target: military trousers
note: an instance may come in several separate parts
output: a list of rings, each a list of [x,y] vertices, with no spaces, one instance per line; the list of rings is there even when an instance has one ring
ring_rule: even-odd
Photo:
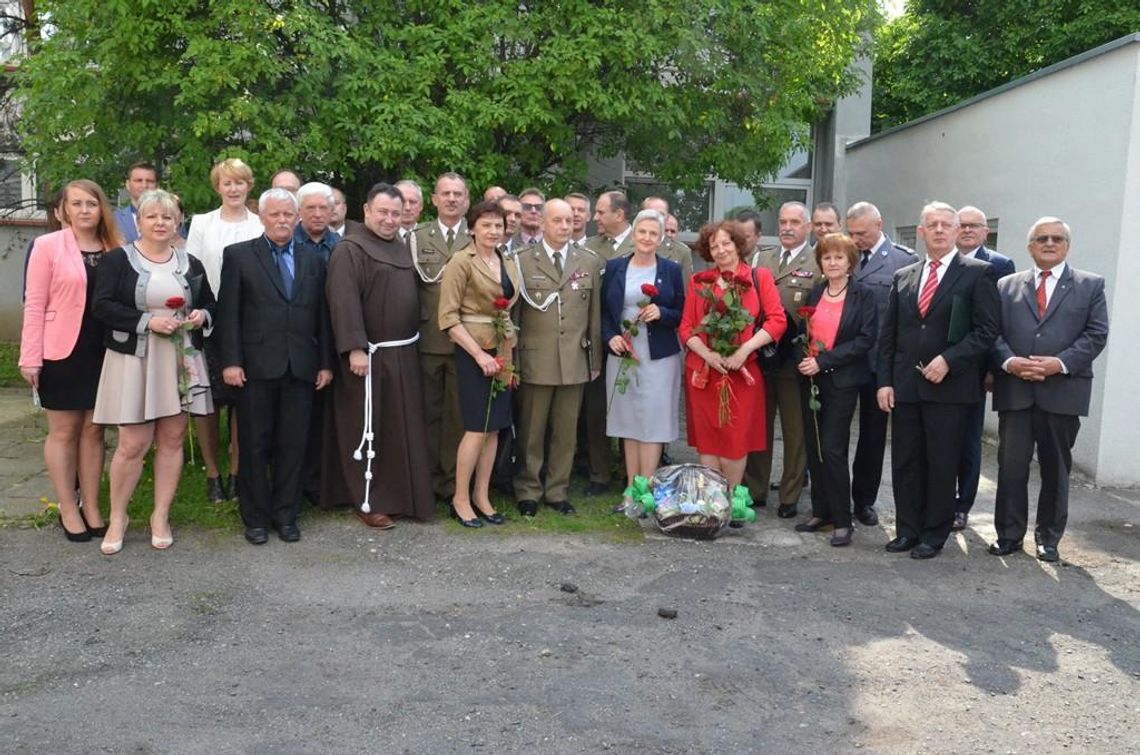
[[[517,428],[522,460],[521,468],[514,480],[514,490],[516,501],[545,499],[547,503],[558,503],[566,501],[576,442],[578,416],[582,402],[584,384],[549,386],[524,383],[519,388],[519,413]]]

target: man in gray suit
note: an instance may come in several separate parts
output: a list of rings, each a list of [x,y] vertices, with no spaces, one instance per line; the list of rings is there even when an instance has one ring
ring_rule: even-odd
[[[1021,550],[1028,519],[1028,480],[1035,447],[1042,481],[1038,501],[1035,534],[1037,559],[1052,562],[1059,560],[1057,546],[1066,528],[1071,454],[1082,416],[1088,415],[1093,377],[1092,363],[1105,346],[1109,327],[1103,277],[1072,268],[1066,262],[1071,240],[1070,227],[1057,217],[1043,217],[1033,224],[1028,235],[1028,248],[1034,268],[1002,278],[998,285],[1001,307],[1001,332],[994,346],[994,408],[999,414],[998,482],[995,507],[996,542],[989,549],[990,554],[1004,556]]]
[[[854,275],[856,281],[871,288],[878,304],[879,323],[883,322],[893,278],[896,271],[917,261],[913,250],[893,242],[883,231],[882,217],[877,207],[869,202],[861,201],[851,205],[846,214],[847,231],[861,253]],[[881,481],[889,415],[879,408],[876,397],[877,383],[874,377],[860,389],[859,406],[859,434],[856,452],[852,467],[852,495],[855,519],[866,526],[874,526],[879,522],[874,508]],[[877,346],[868,354],[873,373],[878,363]]]

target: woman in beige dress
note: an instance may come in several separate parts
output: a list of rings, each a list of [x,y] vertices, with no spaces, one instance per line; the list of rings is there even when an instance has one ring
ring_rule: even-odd
[[[202,352],[202,335],[212,327],[214,296],[201,261],[174,247],[180,217],[174,197],[161,189],[143,193],[138,204],[139,240],[108,253],[96,284],[94,313],[108,329],[104,362],[94,409],[94,422],[119,425],[119,443],[110,467],[110,525],[100,548],[107,556],[120,552],[128,522],[127,509],[141,473],[146,452],[154,443],[154,510],[150,519],[152,548],[168,549],[173,542],[168,520],[170,507],[180,478],[188,414],[205,415],[213,411],[208,374]]]

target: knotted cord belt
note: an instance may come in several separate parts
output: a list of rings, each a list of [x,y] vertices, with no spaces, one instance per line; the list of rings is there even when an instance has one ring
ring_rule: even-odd
[[[370,513],[371,509],[369,501],[372,476],[372,464],[375,454],[373,444],[374,436],[372,423],[373,419],[373,408],[372,356],[378,349],[402,347],[416,343],[421,338],[418,332],[411,337],[405,339],[368,343],[368,361],[364,389],[364,413],[362,435],[361,439],[353,454],[353,459],[357,461],[367,459],[366,468],[364,473],[365,487],[361,510],[365,514]]]

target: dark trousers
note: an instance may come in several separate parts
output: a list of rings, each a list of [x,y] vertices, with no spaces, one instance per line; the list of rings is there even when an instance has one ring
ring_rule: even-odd
[[[241,513],[246,528],[266,528],[272,525],[287,525],[295,522],[300,506],[306,446],[314,388],[313,383],[287,376],[270,380],[249,380],[243,388],[237,390],[240,468],[239,484]]]
[[[612,454],[610,438],[606,435],[607,406],[605,369],[600,376],[586,385],[583,394],[583,402],[580,415],[578,439],[579,447],[584,449],[587,456],[590,482],[605,484],[609,484],[611,477]]]
[[[1025,410],[999,412],[998,480],[995,507],[995,528],[1000,539],[1022,540],[1026,532],[1028,515],[1028,481],[1033,453],[1036,448],[1041,477],[1041,487],[1038,499],[1035,537],[1038,544],[1056,546],[1064,533],[1068,512],[1069,478],[1072,465],[1071,451],[1078,433],[1080,421],[1078,416],[1054,414],[1035,407]]]
[[[890,415],[877,407],[877,381],[873,377],[858,389],[859,416],[859,434],[852,470],[851,495],[856,511],[873,506],[877,498],[882,478],[887,432]]]
[[[319,392],[314,390],[310,416],[308,435],[306,439],[305,466],[302,483],[303,493],[314,505],[318,505],[319,497],[322,459],[323,451],[323,438],[326,408],[329,406],[327,398],[330,394],[331,388],[327,387]]]
[[[919,402],[908,403],[898,402],[892,414],[892,478],[896,509],[897,536],[915,538],[935,548],[941,548],[950,533],[954,513],[957,467],[966,425],[966,404]]]
[[[957,487],[956,512],[968,514],[974,505],[979,484],[981,460],[981,447],[986,405],[986,399],[968,407],[965,435],[957,475]]]
[[[818,387],[821,406],[817,414],[809,409],[810,382],[804,378],[802,385],[803,409],[808,465],[812,480],[811,494],[812,516],[833,523],[836,528],[849,528],[852,522],[849,463],[850,428],[859,396],[859,388],[837,388],[830,374],[819,374],[814,379]],[[820,429],[817,436],[816,423]]]

